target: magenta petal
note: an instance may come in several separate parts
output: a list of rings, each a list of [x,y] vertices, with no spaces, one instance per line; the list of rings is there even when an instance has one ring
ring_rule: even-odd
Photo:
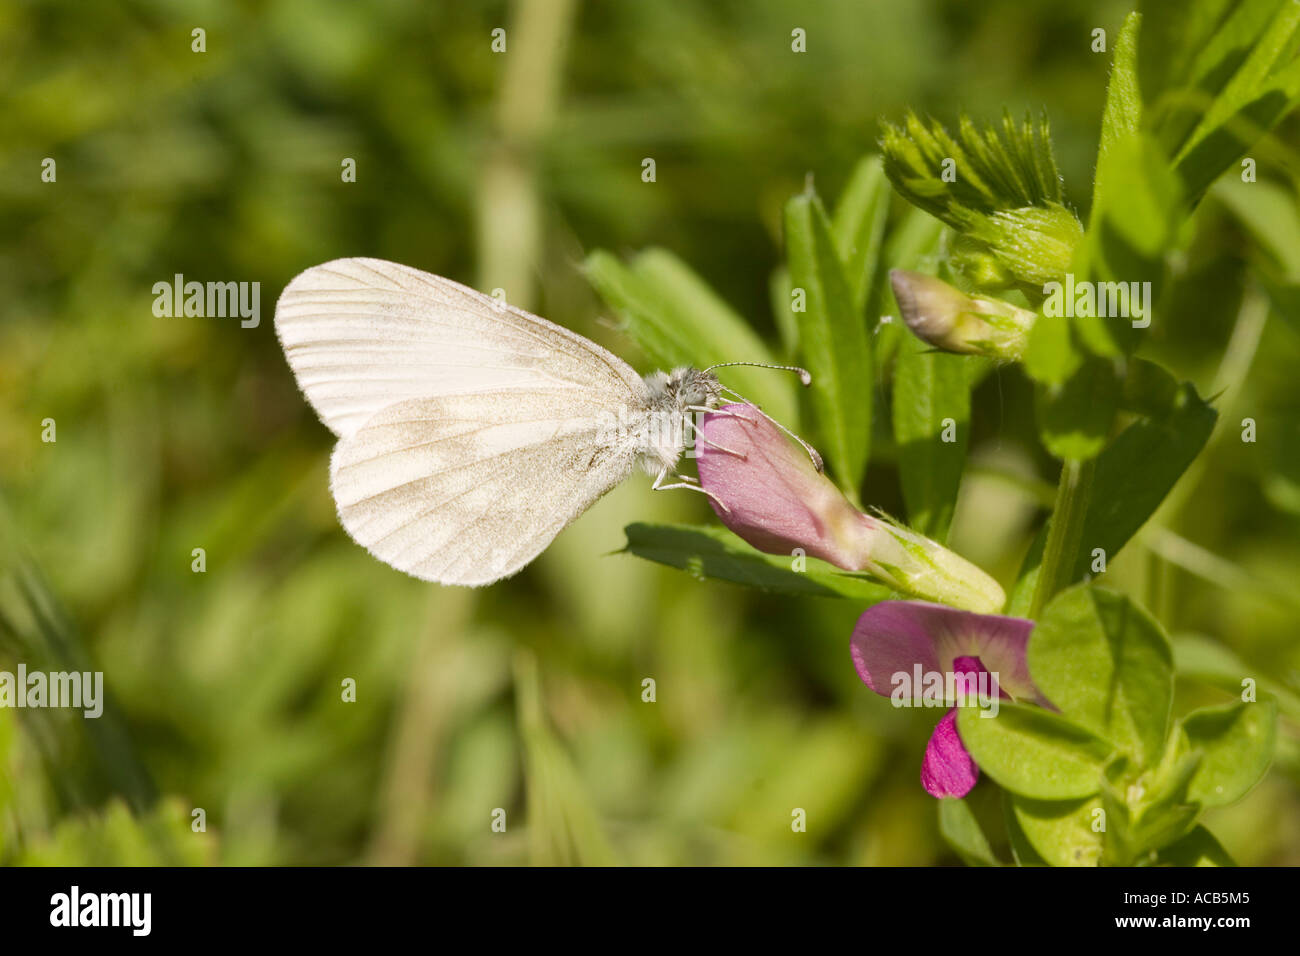
[[[888,601],[872,606],[860,617],[851,641],[853,660],[863,681],[879,693],[889,693],[893,673],[910,670],[917,661],[926,669],[949,673],[963,672],[954,663],[962,657],[977,658],[984,669],[997,675],[998,687],[1015,699],[1047,704],[1029,676],[1026,654],[1029,638],[1034,625],[1032,621],[1004,616],[979,614],[921,601]]]
[[[935,728],[926,749],[921,772],[921,781],[926,791],[934,798],[964,797],[974,786],[978,778],[978,768],[960,740],[956,724],[957,711],[954,707],[943,717]]]
[[[889,697],[895,685],[895,674],[911,675],[918,664],[923,672],[939,671],[939,659],[934,641],[927,629],[929,619],[922,609],[933,607],[922,602],[902,601],[885,601],[872,606],[860,616],[851,639],[851,656],[860,678],[876,693]]]
[[[952,670],[957,679],[956,684],[960,698],[965,699],[983,693],[992,694],[995,690],[1000,698],[1009,698],[1008,694],[1001,688],[996,674],[988,671],[978,656],[959,656],[953,660]],[[980,687],[979,679],[982,674],[988,674],[983,688]]]

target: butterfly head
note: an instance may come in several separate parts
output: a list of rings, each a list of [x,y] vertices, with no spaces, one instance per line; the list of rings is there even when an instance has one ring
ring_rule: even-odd
[[[680,367],[669,373],[664,384],[665,392],[683,413],[702,408],[714,408],[719,404],[722,394],[722,387],[713,373],[689,367]]]

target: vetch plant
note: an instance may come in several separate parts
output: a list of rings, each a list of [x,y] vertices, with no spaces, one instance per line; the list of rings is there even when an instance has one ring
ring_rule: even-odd
[[[627,527],[628,552],[690,573],[788,596],[848,598],[865,608],[850,641],[853,665],[870,690],[891,697],[900,675],[938,674],[956,688],[919,764],[923,787],[939,799],[939,828],[958,855],[973,865],[1221,865],[1232,859],[1201,821],[1203,812],[1240,799],[1263,776],[1273,757],[1278,706],[1223,649],[1196,651],[1220,685],[1245,687],[1238,696],[1173,717],[1176,654],[1163,626],[1143,607],[1140,583],[1096,581],[1157,512],[1209,442],[1218,413],[1193,385],[1139,352],[1153,335],[1167,336],[1185,317],[1165,307],[1179,279],[1168,263],[1202,225],[1193,214],[1211,187],[1300,100],[1300,7],[1274,0],[1232,7],[1195,0],[1185,10],[1164,6],[1128,17],[1114,45],[1091,197],[1084,215],[1066,194],[1045,117],[983,126],[963,117],[954,130],[912,114],[884,130],[881,156],[862,160],[832,211],[810,184],[785,205],[785,264],[771,277],[772,303],[783,346],[772,349],[682,262],[658,249],[624,263],[602,251],[588,257],[586,274],[648,356],[664,365],[707,365],[730,358],[798,362],[813,374],[812,402],[802,410],[787,383],[757,378],[741,389],[761,406],[732,405],[707,415],[701,427],[700,481],[724,527],[637,524]],[[945,546],[968,463],[973,391],[994,370],[1028,380],[1039,449],[1058,472],[1049,512],[1006,593],[994,578]],[[907,524],[863,510],[865,481],[880,489],[882,476],[896,475]],[[1294,309],[1294,285],[1274,272],[1244,298],[1240,322],[1254,322],[1265,292],[1280,309]],[[1057,289],[1092,289],[1118,301],[1120,290],[1140,290],[1140,308],[1062,308]],[[781,431],[767,415],[808,437],[825,455],[825,467]],[[1237,199],[1225,203],[1253,232],[1260,229],[1259,209]],[[983,686],[984,708],[953,700]],[[1175,21],[1215,27],[1175,29]],[[1202,662],[1184,676],[1205,676]]]

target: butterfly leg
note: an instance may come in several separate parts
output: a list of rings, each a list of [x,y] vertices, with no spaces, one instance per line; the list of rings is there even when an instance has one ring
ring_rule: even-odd
[[[727,513],[731,510],[719,499],[709,491],[696,484],[694,479],[690,479],[685,476],[673,475],[674,478],[681,479],[676,483],[664,485],[662,483],[668,475],[669,469],[663,468],[652,485],[652,490],[658,491],[676,489],[686,489],[695,490],[705,494]]]
[[[699,427],[695,424],[694,420],[688,417],[684,420],[692,429],[694,434],[701,442],[722,452],[744,460],[748,457],[742,453],[733,450],[712,441],[705,437]],[[711,410],[716,414],[748,420],[745,416]],[[689,410],[712,411],[706,408],[691,406]]]
[[[809,456],[819,474],[824,471],[824,463],[820,454],[807,442],[775,419],[768,415],[758,406],[726,386],[722,386],[723,390],[729,392],[743,402],[752,406],[765,418],[800,444]],[[715,414],[722,414],[727,416],[744,418],[745,417],[724,411],[715,411]]]

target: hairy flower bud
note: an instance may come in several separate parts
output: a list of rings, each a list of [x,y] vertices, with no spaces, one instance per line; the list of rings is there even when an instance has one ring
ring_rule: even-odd
[[[972,297],[935,277],[908,270],[895,269],[890,272],[891,283],[905,323],[916,336],[934,347],[952,352],[981,355],[995,359],[1019,361],[1023,356],[1037,314],[999,300]]]

